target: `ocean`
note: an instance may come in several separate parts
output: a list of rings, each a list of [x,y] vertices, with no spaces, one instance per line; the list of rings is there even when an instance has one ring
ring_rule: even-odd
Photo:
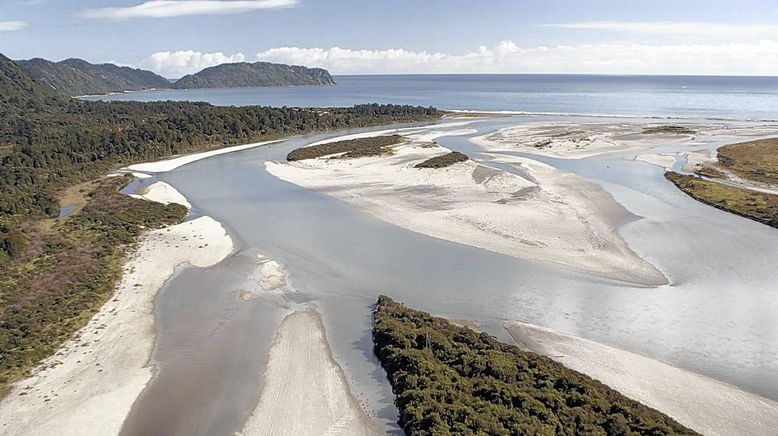
[[[152,101],[163,100],[205,101],[217,105],[251,105],[321,107],[349,106],[362,103],[387,103],[429,106],[450,110],[507,111],[534,114],[580,115],[778,121],[778,77],[666,76],[554,75],[353,75],[335,77],[337,85],[331,86],[140,91],[106,96],[84,97],[88,99]]]

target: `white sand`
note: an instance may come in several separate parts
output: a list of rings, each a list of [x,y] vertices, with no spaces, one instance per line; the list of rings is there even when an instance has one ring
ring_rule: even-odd
[[[546,156],[561,158],[578,159],[615,151],[649,148],[665,144],[672,140],[678,142],[692,139],[694,135],[648,134],[642,134],[644,125],[629,123],[528,123],[501,129],[494,133],[472,138],[471,142],[489,151],[518,151]]]
[[[262,256],[259,268],[259,276],[258,283],[261,288],[266,291],[272,291],[286,286],[287,284],[286,276],[281,266],[277,261],[263,257]]]
[[[296,312],[286,317],[280,327],[270,353],[265,375],[265,385],[258,405],[245,425],[241,435],[288,435],[292,436],[347,435],[366,435],[374,433],[357,401],[352,395],[342,370],[334,360],[325,336],[323,324],[314,308],[301,312]]]
[[[519,346],[550,357],[571,368],[598,380],[629,397],[669,415],[681,423],[706,435],[775,435],[778,428],[778,403],[743,391],[712,379],[674,367],[646,357],[540,327],[517,322],[505,323],[506,329]]]
[[[187,200],[180,192],[170,185],[161,181],[157,181],[145,189],[142,193],[129,195],[132,197],[144,199],[164,204],[176,203],[184,206],[188,209],[191,209],[191,205]]]
[[[101,436],[118,434],[131,406],[154,372],[147,362],[154,345],[154,325],[153,304],[155,295],[178,266],[187,263],[202,268],[218,263],[233,251],[232,240],[217,221],[205,216],[169,228],[152,231],[145,235],[125,266],[125,272],[115,294],[74,338],[65,343],[55,355],[44,361],[31,377],[15,384],[11,392],[0,405],[0,434],[18,435]]]
[[[671,169],[674,165],[676,163],[677,157],[676,155],[666,154],[641,154],[634,157],[634,160],[644,162],[653,165],[658,166],[667,170]]]
[[[599,187],[579,177],[527,159],[504,157],[502,161],[521,166],[539,183],[534,183],[512,174],[469,161],[441,169],[417,169],[413,166],[431,157],[450,152],[446,148],[427,142],[410,142],[393,148],[393,155],[352,159],[310,159],[287,164],[266,162],[267,171],[281,179],[328,194],[389,223],[438,238],[482,248],[513,256],[549,263],[571,269],[643,285],[658,285],[667,283],[665,277],[652,266],[634,254],[615,231],[614,226],[627,216],[627,212]]]
[[[380,130],[344,135],[319,141],[306,145],[307,147],[342,141],[349,140],[397,134],[408,135],[419,133],[432,128],[445,128],[460,127],[472,124],[477,120],[469,119],[464,121],[457,121],[441,123],[437,123],[413,127]],[[437,137],[446,136],[447,135],[441,135]]]
[[[171,171],[184,165],[206,158],[223,154],[240,151],[253,148],[260,146],[274,143],[280,141],[266,141],[222,148],[205,152],[189,154],[169,159],[131,165],[125,168],[126,170],[148,172],[154,173]]]

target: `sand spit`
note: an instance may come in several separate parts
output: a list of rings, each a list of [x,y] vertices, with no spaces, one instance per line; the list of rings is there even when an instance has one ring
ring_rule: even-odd
[[[262,142],[241,145],[222,148],[210,151],[185,155],[169,159],[130,165],[124,169],[135,172],[147,172],[154,173],[171,171],[184,165],[206,158],[223,154],[240,151],[274,143],[280,141],[266,141]]]
[[[131,197],[144,199],[164,204],[176,203],[184,206],[188,209],[191,209],[191,205],[183,195],[172,186],[162,181],[157,181],[143,190],[143,191],[137,194],[130,194]]]
[[[677,155],[667,154],[643,154],[635,156],[634,160],[654,165],[668,170],[674,166],[677,159]]]
[[[178,266],[187,263],[202,268],[218,263],[233,251],[231,239],[219,222],[205,216],[178,225],[150,232],[144,236],[128,260],[123,277],[114,295],[76,336],[64,344],[56,354],[43,362],[30,378],[18,382],[0,406],[0,433],[12,435],[47,435],[102,436],[118,434],[133,403],[152,376],[152,368],[147,365],[154,343],[154,326],[153,303],[155,295]]]
[[[305,311],[295,312],[285,318],[280,327],[271,350],[265,374],[265,386],[258,405],[240,433],[245,436],[258,435],[313,435],[368,435],[374,433],[364,413],[351,393],[343,371],[334,359],[325,336],[324,327],[317,312],[312,308]]]
[[[686,124],[674,125],[689,129],[687,133],[677,130],[661,131],[662,127],[668,128],[668,124],[618,123],[544,123],[536,122],[503,128],[496,132],[474,138],[470,141],[489,151],[516,151],[558,158],[579,159],[616,151],[641,150],[674,143],[693,146],[716,139],[721,136],[746,137],[761,136],[775,133],[775,126],[767,125],[754,125],[735,126],[723,124]],[[660,131],[650,130],[659,127]]]
[[[573,369],[597,379],[627,396],[669,415],[681,423],[706,435],[761,435],[774,434],[778,426],[778,403],[743,391],[712,379],[674,367],[646,357],[533,325],[516,322],[505,323],[505,328],[518,345],[531,351],[546,355]]]
[[[598,186],[579,177],[527,159],[505,157],[504,162],[521,166],[535,181],[531,181],[510,173],[470,161],[459,163],[443,169],[415,169],[415,165],[431,157],[446,154],[449,150],[431,142],[411,141],[393,148],[392,155],[351,159],[320,158],[287,163],[266,162],[267,171],[283,180],[328,194],[386,222],[434,237],[609,278],[647,286],[661,285],[668,282],[660,272],[632,252],[614,229],[629,213]]]

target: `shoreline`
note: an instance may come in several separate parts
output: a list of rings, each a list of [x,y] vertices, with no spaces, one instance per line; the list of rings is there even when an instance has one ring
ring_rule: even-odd
[[[515,321],[503,323],[504,328],[520,348],[550,357],[570,368],[594,378],[627,396],[672,417],[684,425],[708,435],[759,434],[769,434],[778,427],[778,403],[702,375],[674,367],[654,359],[547,328]]]
[[[102,435],[118,434],[134,402],[153,377],[154,370],[149,361],[155,342],[154,300],[158,292],[182,264],[202,268],[217,264],[233,252],[233,242],[222,224],[207,216],[145,233],[128,254],[121,279],[111,299],[90,319],[88,323],[32,372],[31,376],[15,383],[0,407],[0,432],[23,435],[49,434]],[[171,186],[165,193],[182,195]]]

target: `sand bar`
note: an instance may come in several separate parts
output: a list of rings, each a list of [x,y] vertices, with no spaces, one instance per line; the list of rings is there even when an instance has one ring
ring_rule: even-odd
[[[153,306],[156,293],[173,274],[179,265],[188,264],[199,267],[207,267],[218,263],[233,251],[232,241],[220,223],[206,216],[194,220],[147,233],[129,256],[122,279],[112,299],[104,305],[85,327],[35,370],[32,376],[15,384],[0,406],[0,433],[18,435],[55,435],[101,436],[118,434],[133,403],[153,375],[153,370],[148,364],[155,338]]]
[[[283,180],[328,194],[386,222],[434,237],[609,278],[647,286],[667,284],[663,274],[632,252],[615,230],[615,226],[630,215],[598,186],[580,177],[528,159],[504,157],[500,161],[521,167],[534,181],[507,172],[470,161],[439,169],[416,169],[415,165],[431,157],[451,151],[431,142],[412,140],[393,148],[393,155],[353,159],[330,159],[326,157],[286,163],[266,162],[267,171]]]
[[[126,167],[125,170],[136,172],[147,172],[154,173],[171,171],[184,165],[206,158],[223,154],[240,151],[274,143],[280,141],[265,141],[260,142],[234,146],[221,148],[205,152],[195,153],[158,161],[135,164]]]
[[[270,355],[265,374],[265,386],[258,405],[240,433],[245,436],[264,435],[316,436],[321,435],[352,435],[356,436],[374,434],[367,418],[351,393],[343,371],[334,359],[325,336],[324,327],[317,312],[313,308],[303,311],[295,312],[285,318],[278,331],[276,339],[270,351]]]
[[[669,415],[681,423],[706,435],[773,435],[778,427],[778,403],[743,391],[731,386],[698,374],[692,373],[640,355],[541,327],[518,322],[507,322],[505,328],[517,344],[527,350],[546,355],[571,368],[598,380],[629,397]]]
[[[184,206],[188,209],[191,209],[191,206],[187,199],[178,191],[170,185],[161,181],[157,181],[140,192],[136,194],[130,194],[131,197],[144,199],[164,204],[176,203]]]

